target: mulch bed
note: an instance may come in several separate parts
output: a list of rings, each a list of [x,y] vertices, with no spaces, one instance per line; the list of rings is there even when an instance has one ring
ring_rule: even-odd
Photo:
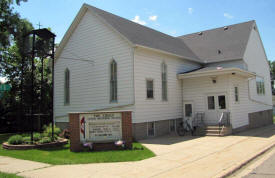
[[[4,149],[13,150],[24,150],[42,148],[52,148],[62,146],[67,144],[68,142],[68,140],[66,139],[61,139],[54,142],[41,144],[40,143],[34,144],[30,145],[32,144],[28,144],[12,145],[8,144],[8,142],[3,143],[2,145]]]

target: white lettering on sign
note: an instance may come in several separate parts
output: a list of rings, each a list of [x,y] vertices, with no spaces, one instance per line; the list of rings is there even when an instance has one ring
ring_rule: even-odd
[[[80,140],[83,142],[89,142],[87,141],[94,142],[104,142],[121,140],[122,138],[122,130],[121,121],[122,117],[121,113],[93,113],[89,114],[80,114]]]

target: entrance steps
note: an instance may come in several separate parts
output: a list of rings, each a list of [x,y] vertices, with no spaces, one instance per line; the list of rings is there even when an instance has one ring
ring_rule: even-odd
[[[229,126],[219,126],[221,127],[214,125],[212,126],[206,126],[204,129],[204,134],[207,136],[223,136],[230,135],[232,132],[232,128]]]

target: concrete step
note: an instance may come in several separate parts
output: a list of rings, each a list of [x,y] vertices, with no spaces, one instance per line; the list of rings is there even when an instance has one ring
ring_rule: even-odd
[[[220,130],[205,130],[206,133],[215,133],[219,134],[220,132]]]
[[[211,133],[207,133],[204,135],[209,136],[223,136],[223,134],[216,133],[218,134]]]
[[[218,127],[220,126],[206,126],[205,129],[210,130],[217,130],[222,129]]]

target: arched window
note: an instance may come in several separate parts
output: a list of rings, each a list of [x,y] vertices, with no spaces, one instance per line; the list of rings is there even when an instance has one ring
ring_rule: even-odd
[[[167,65],[163,62],[161,65],[161,70],[162,76],[161,74],[162,82],[162,99],[163,101],[167,101],[168,97],[167,96]]]
[[[70,72],[68,68],[67,68],[64,73],[65,77],[64,82],[64,104],[66,105],[70,104]]]
[[[112,60],[110,64],[110,101],[113,102],[117,102],[117,62],[116,64],[115,60]]]

